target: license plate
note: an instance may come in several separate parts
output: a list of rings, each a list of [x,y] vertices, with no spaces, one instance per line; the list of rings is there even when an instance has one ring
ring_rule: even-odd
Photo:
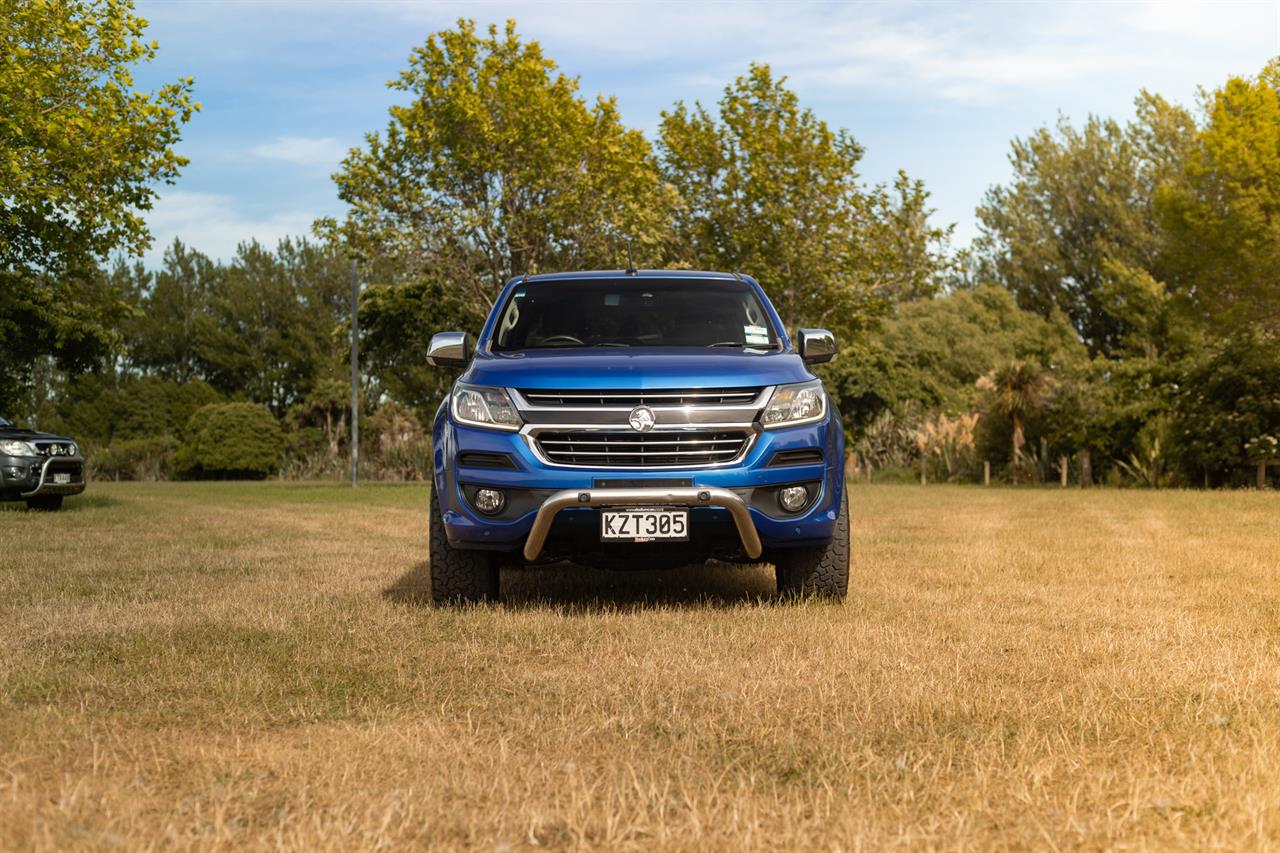
[[[623,510],[605,510],[601,512],[601,541],[629,541],[633,542],[670,541],[688,541],[688,511],[684,509],[660,509],[636,508]]]
[[[56,484],[69,484],[71,481],[71,475],[68,473],[53,473],[53,482]]]

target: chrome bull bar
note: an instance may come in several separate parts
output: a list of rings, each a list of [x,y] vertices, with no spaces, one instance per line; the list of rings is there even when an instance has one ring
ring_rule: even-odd
[[[42,465],[38,482],[35,488],[29,491],[20,493],[21,498],[28,498],[49,495],[76,495],[85,491],[86,485],[82,457],[78,455],[72,458],[64,457],[46,459]],[[64,484],[58,484],[48,481],[49,469],[52,464],[60,461],[72,461],[81,463],[81,479],[77,482],[71,482]]]
[[[761,556],[762,545],[749,513],[747,505],[739,495],[727,489],[707,487],[693,488],[640,488],[572,489],[560,491],[550,496],[539,509],[525,544],[523,554],[526,560],[534,560],[540,555],[556,515],[563,509],[579,507],[669,506],[699,507],[703,506],[724,508],[729,511],[734,521],[745,553],[752,560]]]

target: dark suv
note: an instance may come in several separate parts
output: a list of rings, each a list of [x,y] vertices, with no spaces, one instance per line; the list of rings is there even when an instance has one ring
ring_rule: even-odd
[[[64,496],[79,494],[85,490],[84,459],[77,444],[71,439],[16,427],[0,416],[0,500],[9,501],[25,500],[29,509],[60,510]]]

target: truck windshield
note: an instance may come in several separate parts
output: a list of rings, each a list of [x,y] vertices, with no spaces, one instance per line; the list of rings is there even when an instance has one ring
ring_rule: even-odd
[[[669,279],[612,279],[533,282],[522,283],[512,290],[493,335],[492,350],[507,351],[542,348],[603,347],[708,347],[776,349],[780,344],[755,289],[743,281]]]

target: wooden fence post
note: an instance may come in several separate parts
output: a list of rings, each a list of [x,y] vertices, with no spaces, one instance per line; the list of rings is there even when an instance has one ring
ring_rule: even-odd
[[[1264,460],[1257,463],[1257,488],[1261,490],[1266,488],[1266,470],[1267,464]]]
[[[989,460],[984,460],[983,465],[983,482],[984,486],[990,486],[990,464]]]
[[[1067,487],[1068,483],[1069,456],[1060,454],[1059,463],[1060,483],[1061,487]]]

